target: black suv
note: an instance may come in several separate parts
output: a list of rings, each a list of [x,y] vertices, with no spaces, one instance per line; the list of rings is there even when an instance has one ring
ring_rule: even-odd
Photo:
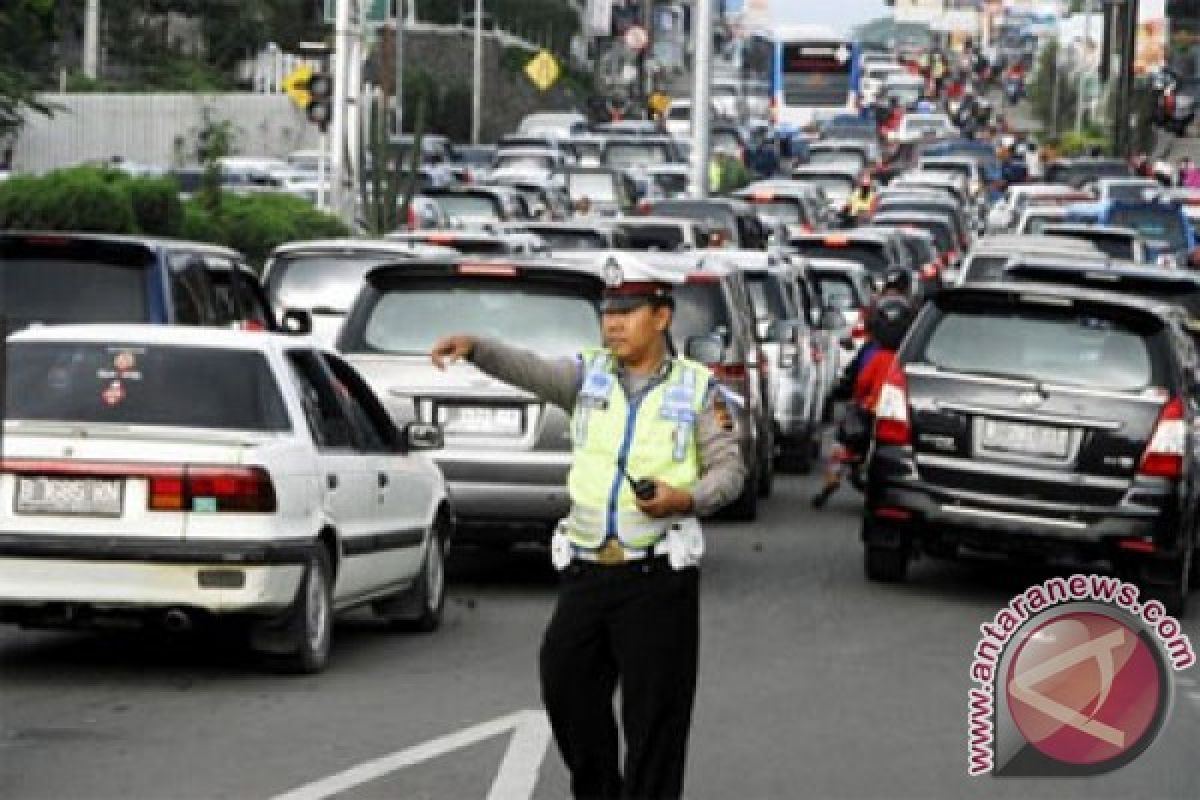
[[[1192,391],[1196,358],[1192,343],[1156,301],[1050,284],[984,284],[944,291],[925,306],[900,351],[879,396],[862,534],[868,579],[902,581],[913,554],[952,558],[976,552],[1110,564],[1177,615],[1182,612],[1191,578],[1196,519],[1196,466],[1191,433],[1198,409]]]

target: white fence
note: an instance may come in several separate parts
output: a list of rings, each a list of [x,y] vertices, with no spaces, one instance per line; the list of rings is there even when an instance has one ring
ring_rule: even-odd
[[[42,95],[40,99],[60,108],[51,118],[31,114],[15,145],[13,164],[15,171],[38,173],[60,167],[118,156],[133,163],[157,166],[179,166],[196,162],[197,137],[205,125],[205,114],[213,121],[228,120],[233,125],[235,150],[239,154],[280,158],[293,150],[317,147],[319,133],[285,95],[248,93],[188,94],[144,94],[70,93]]]

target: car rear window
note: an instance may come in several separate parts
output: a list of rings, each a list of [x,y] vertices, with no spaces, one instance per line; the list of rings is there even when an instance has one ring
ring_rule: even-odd
[[[672,251],[680,249],[684,246],[684,229],[678,225],[638,225],[622,225],[621,229],[629,248],[635,250],[659,250]]]
[[[256,431],[282,431],[291,429],[282,396],[266,358],[259,352],[231,349],[127,343],[63,342],[15,342],[8,345],[8,378],[5,396],[7,419],[205,428]]]
[[[855,310],[865,305],[864,299],[859,294],[854,283],[848,276],[834,273],[817,273],[815,277],[823,308],[835,308],[840,311]]]
[[[594,173],[567,173],[568,190],[571,197],[577,200],[586,197],[590,202],[615,203],[619,200],[616,177],[610,173],[596,172]]]
[[[769,318],[779,320],[787,319],[789,315],[787,309],[783,285],[779,276],[762,272],[745,272],[745,278],[749,290],[755,313],[758,318]]]
[[[550,249],[559,251],[588,250],[602,249],[609,246],[605,236],[597,232],[578,230],[548,229],[532,229],[532,233],[539,235]]]
[[[962,282],[976,282],[998,280],[1003,276],[1005,266],[1009,260],[1009,256],[1003,255],[976,255],[969,258],[962,271]]]
[[[608,144],[604,151],[602,161],[605,165],[619,168],[632,167],[639,167],[669,163],[670,159],[667,145],[663,143],[645,142],[617,142]]]
[[[380,255],[368,256],[321,254],[318,255],[286,256],[274,260],[268,275],[267,292],[275,308],[291,308],[308,309],[321,308],[344,313],[349,309],[363,283],[363,277],[372,268],[395,260]]]
[[[655,203],[651,208],[650,213],[655,216],[661,216],[688,219],[711,223],[719,227],[725,234],[727,241],[737,241],[737,221],[734,213],[727,208],[721,206],[702,203],[682,202]]]
[[[501,215],[492,199],[483,195],[463,194],[445,194],[434,196],[435,200],[447,215],[458,220],[482,220],[489,221],[501,219]]]
[[[891,266],[888,262],[883,251],[883,245],[875,245],[864,243],[849,243],[843,246],[815,242],[793,244],[801,254],[813,258],[822,258],[849,261],[860,264],[872,273],[881,274]]]
[[[33,323],[53,324],[58,323],[149,322],[147,267],[145,263],[114,263],[84,258],[19,257],[3,259],[0,284],[8,331],[15,330]]]
[[[726,335],[731,332],[729,311],[721,284],[717,282],[689,283],[674,288],[672,293],[675,301],[675,309],[670,330],[671,336],[676,349],[680,353],[684,352],[688,338],[711,335],[716,332]]]
[[[379,293],[364,318],[356,313],[344,329],[339,346],[345,351],[410,355],[427,354],[438,338],[460,332],[497,339],[548,356],[570,356],[601,343],[600,316],[596,299],[558,284],[543,284],[533,281],[455,279],[415,279],[410,285],[389,287]]]
[[[1111,258],[1127,260],[1132,260],[1135,255],[1134,239],[1126,236],[1102,235],[1085,235],[1080,237],[1090,241],[1103,253]]]
[[[955,308],[944,313],[907,361],[925,363],[949,371],[1084,387],[1128,391],[1144,389],[1156,383],[1156,372],[1153,354],[1155,328],[1146,323],[1102,311],[1069,307],[983,307]]]
[[[770,218],[787,225],[812,225],[813,221],[806,218],[803,206],[799,201],[793,201],[782,199],[777,199],[767,202],[754,202],[755,209],[760,215]]]
[[[1151,208],[1115,208],[1109,216],[1108,223],[1114,226],[1133,228],[1147,240],[1167,242],[1172,249],[1179,251],[1187,249],[1187,237],[1182,214],[1177,210],[1170,208],[1163,209]]]

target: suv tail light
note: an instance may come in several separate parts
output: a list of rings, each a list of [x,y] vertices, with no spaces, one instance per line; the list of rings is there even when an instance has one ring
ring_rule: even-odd
[[[418,217],[416,209],[413,204],[410,204],[407,210],[407,218],[405,222],[407,230],[414,231],[418,229]]]
[[[897,361],[893,364],[881,389],[876,414],[875,438],[878,442],[885,445],[906,446],[911,445],[912,439],[908,408],[907,381],[901,364]]]
[[[201,466],[185,465],[173,470],[155,472],[148,479],[148,510],[155,511],[269,513],[277,510],[277,500],[273,484],[267,471],[260,467],[220,466]]]
[[[1179,398],[1174,398],[1165,404],[1159,416],[1149,443],[1144,454],[1138,471],[1141,475],[1174,479],[1182,478],[1187,432],[1183,403]]]

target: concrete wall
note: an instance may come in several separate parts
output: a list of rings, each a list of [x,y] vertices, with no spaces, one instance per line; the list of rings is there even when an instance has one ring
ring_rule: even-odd
[[[43,172],[50,169],[118,156],[139,164],[166,166],[195,163],[197,134],[203,129],[206,110],[213,120],[230,120],[234,125],[236,151],[245,155],[283,156],[294,150],[317,147],[318,133],[286,96],[245,93],[205,94],[126,94],[84,93],[43,95],[42,100],[63,107],[50,118],[31,114],[17,140],[12,163],[17,172]]]
[[[51,118],[31,114],[16,143],[12,164],[17,172],[37,172],[117,156],[141,164],[170,166],[195,163],[196,135],[203,129],[206,109],[213,119],[233,121],[237,155],[280,157],[294,150],[318,147],[318,132],[285,95],[248,93],[197,94],[123,94],[83,93],[42,95],[43,100],[63,107]],[[502,65],[503,45],[495,37],[485,36],[481,135],[484,142],[492,142],[514,129],[523,115],[536,111],[581,108],[585,98],[575,98],[560,85],[543,94],[522,74],[509,72]],[[444,88],[457,84],[471,86],[473,71],[473,36],[457,28],[435,29],[431,27],[405,35],[405,66],[424,69]]]

